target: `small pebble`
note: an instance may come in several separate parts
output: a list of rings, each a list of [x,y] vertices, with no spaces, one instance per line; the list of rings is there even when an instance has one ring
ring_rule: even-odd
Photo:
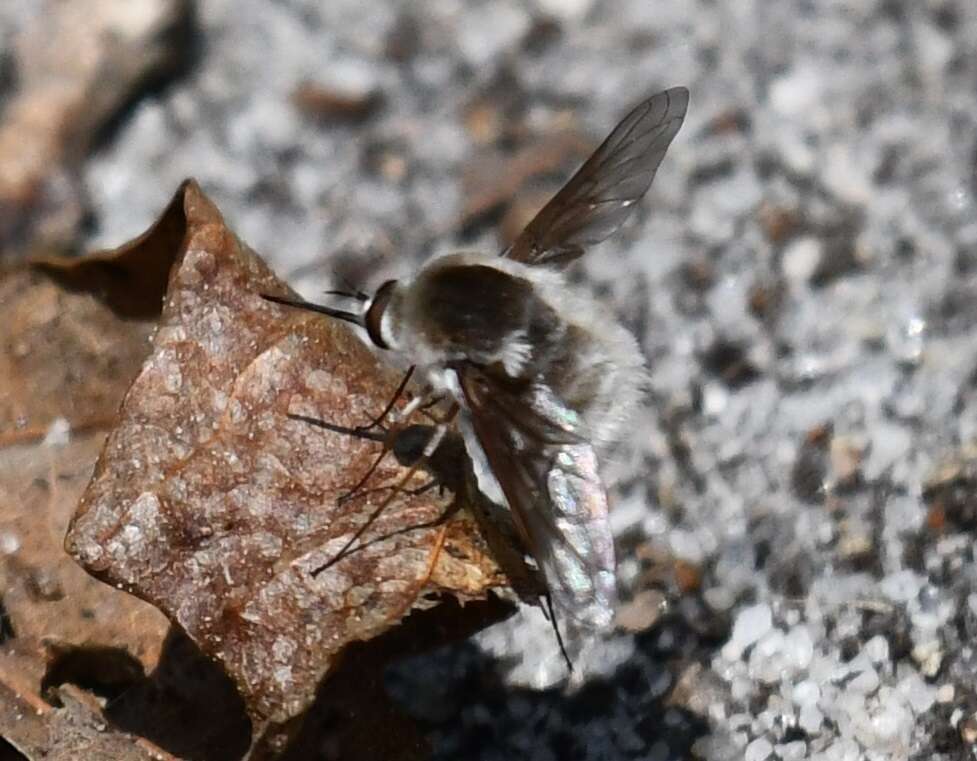
[[[749,744],[746,749],[744,755],[744,761],[765,761],[770,758],[773,753],[773,747],[770,742],[763,738],[758,738]]]

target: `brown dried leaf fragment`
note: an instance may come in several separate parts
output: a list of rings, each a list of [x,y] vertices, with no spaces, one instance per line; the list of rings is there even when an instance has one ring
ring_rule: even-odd
[[[429,607],[445,592],[464,600],[480,597],[505,582],[468,517],[459,516],[439,526],[416,528],[441,517],[451,501],[430,492],[418,497],[398,496],[366,533],[367,543],[314,578],[310,572],[332,558],[388,492],[371,493],[337,506],[337,497],[364,472],[375,455],[377,444],[327,432],[286,416],[292,412],[348,426],[364,423],[382,408],[398,382],[346,328],[318,316],[272,305],[259,295],[286,291],[264,263],[228,230],[216,209],[192,182],[179,191],[186,227],[151,353],[126,396],[118,427],[111,433],[66,540],[66,547],[90,572],[157,605],[233,677],[256,723],[285,721],[309,706],[320,680],[352,642],[370,640],[394,626],[413,609]],[[377,470],[372,486],[398,482],[404,471],[393,462]]]
[[[156,609],[90,578],[63,551],[63,537],[70,518],[90,477],[106,432],[113,424],[124,393],[148,352],[149,323],[121,319],[105,301],[80,288],[69,293],[38,268],[25,265],[0,271],[0,324],[4,325],[0,346],[0,584],[3,621],[0,636],[45,660],[68,648],[115,648],[145,669],[154,668],[168,622]]]
[[[109,588],[84,573],[63,551],[62,538],[77,501],[89,479],[104,438],[104,434],[82,434],[66,444],[6,447],[0,451],[0,582],[7,626],[14,637],[49,658],[65,647],[116,648],[131,655],[145,670],[154,667],[169,624],[157,610],[115,589]]]
[[[61,707],[55,707],[46,702],[30,688],[0,668],[0,736],[30,761],[127,761],[180,761],[146,740],[111,729],[96,698],[71,684],[58,688],[56,696]]]
[[[305,117],[322,125],[334,123],[359,123],[366,120],[378,110],[383,102],[382,93],[377,89],[345,90],[313,82],[306,81],[301,83],[295,90],[292,96],[292,101],[295,106]]]
[[[111,302],[97,296],[105,292],[94,283],[92,288],[60,282],[64,272],[91,267],[86,258],[59,265],[53,259],[38,267],[22,267],[0,272],[0,320],[4,327],[0,344],[0,447],[42,439],[53,422],[62,417],[72,430],[110,427],[124,394],[148,352],[151,323],[120,319]],[[112,266],[123,268],[139,263],[124,254]]]

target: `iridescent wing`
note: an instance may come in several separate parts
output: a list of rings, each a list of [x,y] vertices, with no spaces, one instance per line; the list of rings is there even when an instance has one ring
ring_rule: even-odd
[[[544,207],[502,255],[525,263],[561,267],[582,255],[586,247],[604,240],[617,230],[630,214],[635,204],[648,190],[669,145],[681,126],[688,106],[689,94],[686,88],[676,86],[644,101],[628,114],[570,180]]]
[[[471,419],[472,427],[508,503],[515,526],[544,575],[554,606],[579,628],[602,629],[612,621],[616,593],[613,537],[610,531],[606,493],[598,473],[597,458],[576,413],[544,385],[512,381],[473,364],[463,364],[456,368]]]

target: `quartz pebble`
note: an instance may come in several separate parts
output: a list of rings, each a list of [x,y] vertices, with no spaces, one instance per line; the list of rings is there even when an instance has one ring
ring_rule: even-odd
[[[769,741],[763,738],[758,738],[749,744],[746,749],[744,755],[744,761],[766,761],[773,755],[773,747]]]

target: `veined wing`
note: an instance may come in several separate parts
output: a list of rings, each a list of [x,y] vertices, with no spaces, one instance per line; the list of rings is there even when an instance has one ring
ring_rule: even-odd
[[[586,247],[600,242],[615,232],[631,213],[635,204],[648,190],[669,145],[681,126],[688,106],[689,92],[685,87],[675,87],[645,100],[630,112],[568,182],[544,207],[502,255],[525,263],[562,267],[582,255]]]
[[[606,493],[599,476],[597,458],[576,413],[543,384],[515,383],[471,364],[463,364],[456,368],[476,436],[509,505],[516,528],[543,573],[555,607],[576,626],[591,629],[605,628],[612,620],[616,595],[614,546],[609,524]]]

